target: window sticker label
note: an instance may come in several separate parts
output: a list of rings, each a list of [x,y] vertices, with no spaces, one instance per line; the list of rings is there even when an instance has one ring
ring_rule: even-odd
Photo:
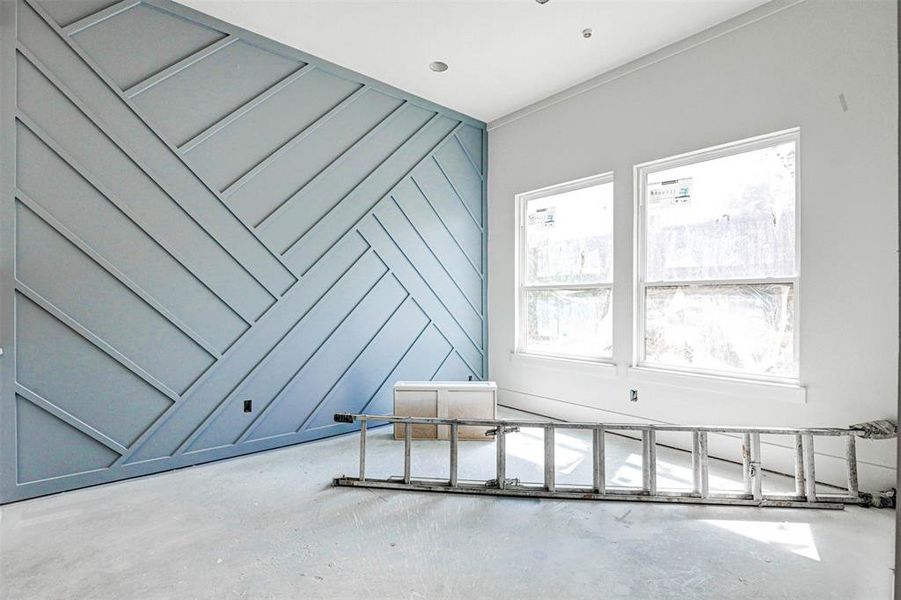
[[[543,226],[549,228],[555,226],[555,207],[546,207],[544,208],[539,208],[528,215],[528,226]]]
[[[650,184],[648,185],[648,203],[662,207],[673,206],[681,206],[690,205],[691,201],[692,187],[692,177],[687,177]]]

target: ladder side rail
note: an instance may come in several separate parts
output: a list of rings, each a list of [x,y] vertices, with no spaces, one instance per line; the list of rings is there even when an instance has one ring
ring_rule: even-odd
[[[417,425],[447,425],[455,421],[462,426],[493,427],[499,426],[514,427],[539,428],[553,425],[559,429],[583,429],[592,430],[602,425],[607,431],[627,431],[640,432],[648,430],[692,433],[696,431],[708,433],[730,433],[734,434],[755,433],[765,435],[809,434],[819,436],[845,436],[857,430],[849,428],[824,428],[754,427],[722,426],[701,426],[627,423],[573,422],[565,422],[541,420],[495,419],[466,419],[355,414],[338,413],[339,422],[351,422],[364,416],[371,421],[381,421],[391,423],[409,423]]]
[[[449,487],[444,479],[437,481],[416,479],[407,485],[396,479],[372,479],[362,482],[354,478],[337,478],[334,483],[339,486],[458,493],[480,495],[585,500],[633,501],[713,505],[754,506],[767,508],[800,508],[841,510],[846,504],[856,504],[860,502],[850,502],[846,495],[830,496],[823,496],[816,502],[798,501],[793,495],[781,497],[767,497],[759,501],[748,498],[745,494],[716,494],[704,499],[687,493],[660,493],[652,496],[636,491],[619,493],[593,494],[577,488],[559,488],[549,492],[542,486],[511,485],[502,491],[495,486],[473,483],[462,483],[457,487]]]

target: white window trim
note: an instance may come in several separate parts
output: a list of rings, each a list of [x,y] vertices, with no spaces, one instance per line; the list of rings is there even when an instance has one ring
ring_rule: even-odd
[[[538,289],[609,289],[611,294],[611,318],[615,321],[614,306],[612,301],[613,291],[613,282],[601,284],[525,284],[526,279],[525,272],[526,231],[525,227],[527,205],[529,201],[615,181],[613,171],[591,176],[522,193],[515,195],[516,222],[515,233],[515,283],[514,287],[515,329],[514,354],[526,357],[606,365],[613,365],[613,348],[610,355],[587,356],[574,354],[538,352],[525,347],[527,321],[524,317],[526,313],[527,291]],[[615,337],[612,346],[615,348]]]
[[[635,165],[633,169],[634,191],[634,256],[633,349],[632,366],[636,368],[682,376],[700,376],[740,382],[781,384],[793,387],[800,387],[800,335],[801,311],[800,216],[801,188],[800,163],[801,151],[800,128],[789,129]],[[655,172],[778,145],[790,141],[795,142],[795,277],[762,278],[758,279],[717,279],[693,281],[646,281],[645,197],[648,175]],[[795,362],[799,372],[797,377],[785,377],[659,364],[644,360],[646,323],[646,288],[655,286],[690,285],[694,283],[706,285],[767,284],[793,283],[793,350]]]
[[[619,367],[610,360],[601,361],[582,358],[576,358],[554,355],[549,355],[526,351],[518,352],[510,350],[510,359],[525,367],[557,370],[567,373],[571,373],[575,370],[581,370],[594,376],[617,377],[620,373]]]

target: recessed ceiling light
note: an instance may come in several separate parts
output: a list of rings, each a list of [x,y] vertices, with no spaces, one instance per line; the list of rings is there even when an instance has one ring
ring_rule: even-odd
[[[591,28],[586,28],[582,30],[582,36],[587,39],[592,37],[593,32]]]
[[[542,5],[547,3],[550,0],[535,0],[537,3]]]
[[[434,61],[429,64],[430,70],[434,72],[443,72],[448,70],[448,65],[441,61]]]

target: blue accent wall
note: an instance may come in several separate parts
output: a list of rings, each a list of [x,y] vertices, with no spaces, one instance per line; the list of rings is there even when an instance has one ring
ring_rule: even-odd
[[[165,0],[19,0],[0,3],[3,159],[0,210],[0,454],[0,500],[7,502],[344,433],[354,426],[331,422],[334,411],[390,412],[393,381],[401,379],[482,379],[486,374],[485,124]]]

